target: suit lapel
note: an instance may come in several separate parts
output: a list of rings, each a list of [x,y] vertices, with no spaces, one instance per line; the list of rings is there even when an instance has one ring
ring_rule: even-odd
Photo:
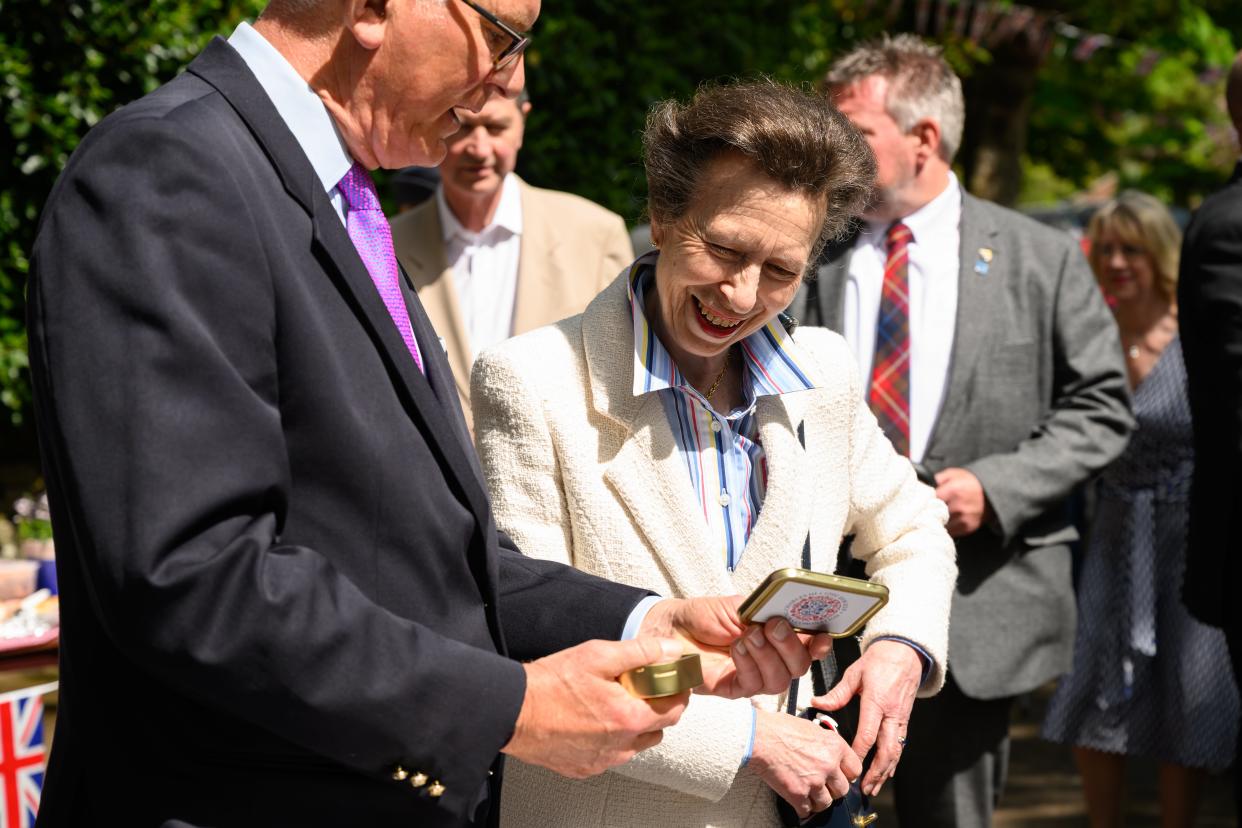
[[[605,467],[603,480],[611,486],[645,538],[657,562],[679,595],[728,594],[733,591],[719,555],[719,543],[711,543],[701,508],[689,484],[689,478],[659,394],[633,395],[633,340],[626,279],[618,279],[584,311],[582,334],[594,408],[624,437],[621,449]]]
[[[962,421],[962,410],[969,400],[968,387],[978,359],[986,351],[997,327],[987,322],[996,312],[1011,261],[1011,252],[997,248],[997,230],[972,195],[964,194],[960,226],[961,246],[959,254],[959,285],[954,337],[943,403],[927,445],[926,455],[943,455],[940,446],[956,422]],[[978,266],[984,256],[988,258],[983,267]]]
[[[808,536],[814,505],[810,499],[814,488],[806,484],[817,472],[809,466],[807,453],[797,437],[797,428],[802,419],[804,393],[793,393],[775,397],[762,397],[757,403],[756,414],[769,476],[761,510],[746,546],[740,564],[732,579],[736,591],[748,592],[774,570],[790,565]]]
[[[853,248],[852,243],[848,246],[844,247],[840,254],[823,265],[819,270],[817,277],[818,284],[817,293],[819,319],[817,320],[821,326],[837,332],[842,332],[845,290]]]
[[[216,88],[245,122],[271,160],[286,189],[311,217],[314,244],[327,273],[347,300],[378,349],[406,409],[434,449],[439,450],[445,475],[456,479],[480,522],[485,524],[488,507],[473,464],[455,433],[450,410],[443,407],[414,363],[365,266],[306,157],[263,90],[235,51],[223,40],[216,37],[188,69]],[[411,318],[423,357],[430,371],[448,369],[417,303]]]
[[[549,317],[549,307],[556,307],[561,297],[558,288],[564,278],[556,253],[562,236],[553,232],[551,222],[541,220],[543,216],[533,189],[522,180],[518,179],[523,215],[523,223],[513,325],[515,336],[546,324]]]
[[[339,287],[351,298],[361,318],[379,347],[398,388],[406,397],[407,407],[421,423],[429,444],[439,449],[444,466],[462,485],[462,491],[481,520],[487,514],[488,505],[479,480],[477,463],[467,453],[453,424],[451,403],[446,404],[437,399],[427,378],[420,373],[345,229],[325,196],[317,202],[314,220],[314,239],[326,252],[329,263],[335,267]],[[428,375],[451,376],[451,371],[429,320],[416,297],[410,308],[410,318]]]
[[[468,449],[465,454],[481,480],[483,479],[459,397],[454,377],[440,347],[439,338],[411,285],[408,275],[402,267],[402,295],[409,313],[414,332],[422,350],[427,379],[437,399],[448,412],[459,438]],[[429,348],[434,350],[438,357],[433,360],[427,356]]]
[[[814,277],[806,280],[787,310],[799,324],[824,327],[841,332],[842,309],[846,279],[853,246],[862,224],[856,221],[851,225],[849,236],[827,245],[818,260]]]
[[[447,443],[449,456],[455,469],[461,469],[469,466],[474,474],[473,480],[467,478],[463,474],[463,481],[475,484],[464,487],[466,494],[481,514],[490,509],[483,476],[456,392],[451,369],[443,351],[439,346],[437,334],[415,293],[407,298],[411,322],[422,353],[429,383],[452,427],[451,432],[457,439],[450,443],[444,435],[440,435],[441,441]]]
[[[604,479],[612,487],[648,542],[658,564],[679,595],[730,594],[732,590],[721,555],[719,541],[713,543],[702,509],[690,486],[690,479],[659,395],[649,394],[643,397],[622,449],[605,468]]]
[[[199,56],[190,65],[187,70],[218,90],[251,131],[278,174],[286,191],[309,215],[313,215],[316,194],[323,196],[324,190],[303,150],[276,110],[270,99],[236,51],[222,37],[213,38]]]
[[[433,328],[444,341],[444,349],[461,399],[469,399],[470,369],[473,357],[454,283],[452,271],[447,264],[443,231],[436,200],[430,198],[408,219],[398,219],[396,225],[411,232],[397,233],[394,238],[397,256],[405,267]]]

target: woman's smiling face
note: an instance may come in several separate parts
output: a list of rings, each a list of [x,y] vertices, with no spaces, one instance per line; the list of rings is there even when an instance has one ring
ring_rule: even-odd
[[[721,355],[732,345],[760,329],[791,303],[799,287],[824,218],[823,207],[802,194],[787,189],[743,156],[731,152],[720,155],[705,167],[689,208],[681,218],[665,223],[653,220],[652,238],[660,249],[656,275],[661,340],[674,356],[710,358]]]
[[[1121,233],[1116,227],[1105,228],[1098,239],[1093,240],[1091,257],[1095,266],[1097,278],[1104,292],[1118,302],[1148,301],[1156,292],[1156,268],[1149,251],[1141,243],[1137,232]]]

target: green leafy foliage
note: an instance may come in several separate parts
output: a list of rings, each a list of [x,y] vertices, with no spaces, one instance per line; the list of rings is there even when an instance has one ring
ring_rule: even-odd
[[[815,83],[833,57],[862,38],[916,28],[918,0],[687,0],[673,4],[642,0],[545,0],[527,64],[533,107],[520,169],[534,183],[582,193],[637,222],[642,214],[646,191],[640,159],[640,134],[648,108],[665,97],[687,98],[703,80],[763,73],[791,81]],[[1233,0],[1029,0],[1043,12],[1088,32],[1106,33],[1118,40],[1084,61],[1073,57],[1074,42],[1060,37],[1040,63],[1032,95],[1023,168],[1026,198],[1063,198],[1106,173],[1186,206],[1217,185],[1235,157],[1232,133],[1221,111],[1221,77],[1210,70],[1228,65],[1238,44],[1229,33],[1242,31],[1242,5]],[[85,132],[108,113],[173,77],[216,34],[229,32],[239,19],[255,17],[264,0],[0,0],[0,244],[0,403],[15,422],[24,417],[29,399],[24,326],[24,285],[39,212],[57,174]],[[970,82],[999,70],[1005,52],[948,27],[937,38],[956,69]],[[955,0],[933,0],[933,18],[947,1],[946,18],[955,15]],[[1164,55],[1148,72],[1139,71],[1152,48]],[[968,166],[972,149],[968,142],[960,156]]]
[[[652,3],[635,0],[547,0],[543,8],[529,60],[528,82],[533,104],[519,170],[537,184],[576,192],[610,207],[632,222],[640,220],[645,202],[640,136],[647,112],[654,103],[672,97],[687,99],[701,82],[762,74],[793,81],[815,81],[833,52],[857,35],[856,0],[714,2],[693,0],[676,3]],[[867,33],[879,30],[873,23]]]
[[[59,172],[86,131],[115,108],[150,91],[173,76],[217,33],[230,31],[237,21],[258,12],[260,0],[94,0],[68,3],[49,0],[0,0],[0,72],[0,263],[0,401],[16,423],[27,413],[29,398],[24,317],[24,285],[39,212]]]
[[[1096,53],[1088,61],[1074,58],[1072,42],[1058,41],[1042,71],[1031,114],[1029,151],[1032,162],[1054,175],[1036,179],[1063,192],[1081,187],[1105,174],[1116,174],[1122,187],[1139,187],[1178,206],[1192,206],[1218,185],[1237,157],[1237,144],[1223,106],[1224,69],[1231,65],[1239,45],[1229,34],[1242,31],[1242,6],[1234,2],[1192,2],[1188,0],[1144,0],[1125,4],[1084,3],[1075,11],[1076,21],[1084,29],[1109,33],[1118,39],[1117,44]]]

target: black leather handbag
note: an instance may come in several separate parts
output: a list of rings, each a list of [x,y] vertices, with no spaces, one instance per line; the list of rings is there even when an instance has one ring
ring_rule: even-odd
[[[861,778],[852,783],[845,797],[834,801],[830,807],[809,817],[805,820],[801,820],[791,805],[781,798],[777,797],[777,808],[781,823],[786,828],[862,828],[875,824],[879,816],[871,809],[869,799],[861,790]],[[818,661],[812,664],[812,681],[815,695],[820,696],[827,692],[826,669],[823,661]],[[798,716],[795,709],[799,680],[795,679],[790,689],[787,712]],[[818,710],[809,709],[801,714],[804,718],[813,719]],[[843,729],[838,729],[839,734],[848,742],[852,740]]]

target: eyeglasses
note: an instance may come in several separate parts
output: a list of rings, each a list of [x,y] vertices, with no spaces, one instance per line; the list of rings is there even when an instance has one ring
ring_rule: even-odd
[[[509,37],[510,43],[501,51],[493,57],[493,71],[498,72],[510,66],[519,58],[529,45],[531,41],[530,36],[521,34],[502,21],[495,15],[471,0],[461,0],[487,21]]]

